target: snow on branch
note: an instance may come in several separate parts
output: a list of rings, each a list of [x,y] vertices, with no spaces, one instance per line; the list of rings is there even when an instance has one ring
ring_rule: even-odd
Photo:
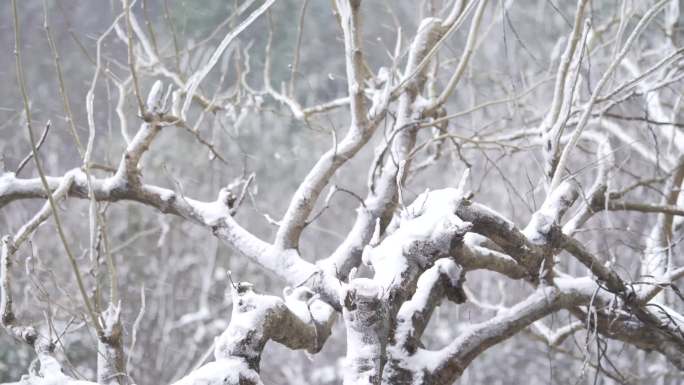
[[[410,206],[403,212],[398,229],[387,237],[376,247],[368,246],[364,251],[362,259],[365,264],[374,267],[375,273],[373,280],[379,285],[387,290],[404,289],[408,282],[410,288],[414,285],[416,277],[440,258],[448,256],[452,250],[461,243],[466,232],[470,230],[472,224],[462,220],[455,214],[456,208],[463,199],[461,191],[454,188],[448,188],[424,193],[418,196]]]
[[[465,303],[465,294],[462,287],[464,276],[462,268],[450,259],[441,259],[436,261],[434,266],[424,272],[418,280],[414,295],[402,305],[397,315],[398,326],[395,339],[405,344],[418,341],[409,341],[409,339],[419,339],[427,325],[433,311],[443,297],[447,297],[450,301],[457,303]]]
[[[138,186],[126,183],[118,175],[101,179],[93,178],[91,182],[93,194],[98,201],[133,201],[155,208],[164,213],[176,215],[195,223],[210,228],[219,239],[234,247],[241,253],[266,268],[280,275],[294,285],[301,283],[315,272],[315,266],[301,259],[295,251],[282,252],[274,249],[267,243],[258,238],[239,225],[232,216],[234,212],[230,204],[228,190],[222,190],[216,200],[212,202],[199,201],[182,195],[172,190],[152,185],[142,184]],[[45,193],[39,178],[23,179],[17,178],[11,173],[5,173],[0,178],[0,207],[18,199],[37,198],[45,198]],[[73,180],[67,194],[71,198],[88,199],[88,186],[85,174],[78,168],[67,173]],[[48,177],[47,181],[51,189],[57,189],[66,177]]]
[[[214,342],[214,360],[192,372],[173,385],[261,384],[259,373],[262,350],[270,339],[293,349],[305,349],[312,353],[318,352],[329,335],[337,315],[334,309],[320,300],[306,287],[294,288],[284,299],[274,296],[258,294],[253,289],[252,285],[246,282],[239,282],[232,289],[233,307],[231,321],[228,327]]]
[[[450,384],[458,378],[473,359],[480,353],[497,343],[504,340],[538,320],[562,307],[565,297],[556,287],[540,287],[527,298],[509,309],[500,310],[499,314],[487,321],[469,326],[452,342],[440,350],[432,351],[419,348],[413,352],[394,349],[404,356],[395,362],[395,367],[385,373],[386,378],[394,377],[404,383],[433,384]]]
[[[11,248],[11,236],[4,236],[2,240],[0,255],[0,325],[14,338],[33,346],[38,339],[38,332],[31,326],[26,326],[19,324],[13,309],[13,302],[11,282],[11,268],[12,264],[10,248]]]
[[[523,232],[511,221],[488,207],[481,204],[465,200],[457,207],[456,215],[464,220],[473,223],[471,231],[486,237],[492,241],[527,270],[531,277],[536,277],[538,274],[538,270],[535,265],[544,258],[543,248],[531,242]]]
[[[345,378],[346,384],[379,383],[383,377],[383,368],[400,359],[392,357],[387,338],[402,349],[408,344],[415,344],[420,337],[434,308],[444,295],[460,303],[465,299],[461,289],[462,269],[449,259],[450,252],[461,244],[465,234],[472,225],[455,216],[456,208],[463,198],[461,189],[449,188],[420,194],[403,212],[395,231],[376,246],[367,246],[364,251],[362,261],[375,269],[373,278],[355,278],[352,270],[349,283],[343,285],[341,297],[343,311],[347,332],[347,358],[349,373]]]
[[[561,327],[556,330],[552,330],[541,321],[537,321],[532,324],[533,327],[538,334],[547,345],[553,347],[559,346],[564,341],[575,332],[584,328],[584,323],[580,321],[575,321]]]
[[[424,64],[429,61],[429,56],[434,53],[436,46],[449,31],[442,24],[441,19],[429,17],[422,20],[408,50],[408,58],[399,87],[405,90],[397,95],[398,103],[395,122],[392,129],[390,138],[380,144],[376,150],[377,155],[369,171],[368,194],[362,205],[357,211],[357,217],[349,233],[331,256],[321,263],[325,270],[334,272],[341,278],[345,278],[351,269],[359,265],[364,246],[370,241],[379,219],[383,230],[399,202],[400,189],[411,167],[411,150],[415,144],[417,132],[420,127],[414,121],[414,117],[423,113],[423,101],[420,94],[426,86],[428,67]],[[384,107],[372,106],[375,111],[385,109],[391,98],[385,94],[381,103]],[[378,124],[384,113],[375,112],[372,124]],[[400,42],[398,33],[398,42],[394,53],[399,57]],[[386,80],[386,85],[392,85],[392,76]]]
[[[477,241],[474,233],[467,233],[464,238],[464,243],[457,249],[452,252],[452,258],[466,270],[480,270],[480,269],[492,271],[502,274],[512,279],[526,279],[530,280],[531,278],[528,272],[510,256],[498,250],[486,246]]]
[[[453,341],[442,349],[435,351],[419,350],[412,358],[412,364],[424,369],[420,379],[422,383],[445,384],[450,384],[461,375],[463,371],[475,357],[490,347],[508,338],[549,314],[566,307],[572,306],[587,300],[590,296],[579,295],[571,290],[566,291],[553,286],[540,286],[528,297],[510,308],[500,310],[496,316],[484,322],[469,326]]]
[[[463,269],[450,259],[440,259],[419,277],[414,295],[407,301],[402,304],[396,317],[396,324],[391,345],[387,347],[390,358],[385,371],[385,377],[390,378],[400,375],[402,366],[410,366],[411,362],[406,359],[420,347],[420,339],[435,309],[445,297],[456,303],[463,303],[466,299],[462,284],[465,279]]]

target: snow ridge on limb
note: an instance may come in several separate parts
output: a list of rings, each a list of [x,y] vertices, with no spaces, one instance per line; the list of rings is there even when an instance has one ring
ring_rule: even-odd
[[[381,286],[373,280],[365,278],[354,278],[342,290],[342,309],[347,336],[347,344],[346,367],[344,381],[345,385],[379,384],[381,380],[386,357],[385,353],[389,327],[390,310]]]
[[[455,245],[461,242],[465,233],[471,229],[472,224],[464,221],[454,214],[462,198],[460,190],[451,188],[424,193],[418,196],[410,206],[402,213],[398,229],[388,236],[376,247],[368,246],[364,249],[363,260],[367,265],[381,267],[376,269],[373,280],[383,287],[389,289],[394,285],[401,286],[403,282],[396,282],[403,272],[409,269],[421,272],[431,265],[440,257],[446,256]]]
[[[289,298],[285,301],[279,297],[255,293],[252,285],[246,282],[239,282],[231,290],[233,305],[231,321],[228,327],[214,342],[214,361],[202,366],[173,385],[262,384],[259,375],[261,353],[267,342],[272,340],[293,349],[305,349],[312,353],[318,352],[329,335],[336,316],[335,310],[316,298]],[[293,310],[292,301],[299,301],[304,308],[308,308],[308,316]]]
[[[465,293],[462,286],[465,280],[464,270],[451,259],[444,258],[438,260],[419,277],[414,295],[402,305],[397,315],[397,320],[392,342],[387,348],[388,358],[383,374],[383,383],[419,383],[422,378],[422,370],[416,370],[416,365],[411,358],[420,347],[420,340],[434,310],[445,297],[456,303],[463,303],[466,299]]]
[[[384,370],[396,367],[397,358],[393,357],[391,348],[397,344],[402,347],[418,340],[434,308],[444,295],[461,303],[465,298],[460,286],[462,281],[462,269],[447,257],[462,244],[463,237],[472,225],[463,221],[454,214],[463,197],[461,189],[449,188],[420,194],[401,214],[396,229],[376,246],[367,246],[364,250],[363,260],[370,266],[376,267],[373,278],[356,278],[353,270],[348,284],[344,284],[340,294],[347,333],[347,355],[348,373],[345,377],[345,384],[379,384],[386,380]],[[405,301],[413,296],[413,301]]]

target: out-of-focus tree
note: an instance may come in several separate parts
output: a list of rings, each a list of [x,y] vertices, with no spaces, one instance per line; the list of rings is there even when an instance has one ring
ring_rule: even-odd
[[[0,380],[24,384],[284,384],[288,383],[403,384],[500,383],[598,382],[624,384],[681,382],[684,368],[684,315],[678,281],[684,274],[680,242],[684,213],[684,143],[681,90],[684,83],[684,38],[679,0],[579,0],[575,2],[538,1],[438,0],[411,2],[336,0],[331,2],[258,0],[189,2],[179,0],[102,2],[11,0],[0,4],[1,94],[0,150],[4,168],[0,177],[0,325]]]

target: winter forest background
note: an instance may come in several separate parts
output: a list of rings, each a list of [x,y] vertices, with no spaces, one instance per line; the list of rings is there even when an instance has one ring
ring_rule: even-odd
[[[684,149],[682,99],[684,61],[681,1],[626,0],[409,1],[365,0],[361,6],[364,86],[378,91],[365,97],[369,109],[385,85],[401,79],[412,42],[425,17],[447,18],[455,7],[463,7],[463,23],[449,34],[425,68],[427,83],[414,107],[441,93],[467,48],[473,49],[457,85],[433,120],[448,117],[418,130],[411,151],[411,170],[399,169],[401,182],[392,215],[426,191],[458,186],[467,168],[470,174],[461,183],[472,198],[524,228],[549,196],[549,154],[543,128],[554,100],[558,75],[580,3],[584,8],[565,84],[573,90],[562,95],[560,146],[562,150],[580,123],[597,85],[648,12],[654,13],[609,75],[560,176],[579,191],[561,226],[601,198],[592,218],[570,232],[598,261],[630,285],[662,279],[683,265],[681,213],[677,200]],[[348,102],[302,116],[302,109],[349,96],[345,43],[335,0],[278,0],[236,36],[196,90],[205,98],[189,107],[186,126],[165,125],[139,163],[144,181],[208,203],[227,185],[241,201],[234,220],[258,237],[271,243],[297,189],[323,153],[342,140],[351,123]],[[84,164],[82,152],[93,133],[90,173],[99,179],[114,175],[129,141],[142,125],[136,86],[143,104],[159,79],[162,95],[178,75],[183,82],[208,62],[226,34],[263,6],[263,0],[136,0],[130,8],[140,30],[127,29],[126,1],[22,0],[17,2],[22,65],[36,138],[52,123],[39,152],[46,175],[59,176]],[[115,268],[128,375],[137,384],[174,383],[203,363],[215,340],[231,322],[231,282],[249,281],[259,293],[281,296],[289,282],[256,264],[213,235],[211,229],[133,201],[97,202],[98,224],[93,225],[90,199],[60,199],[57,203],[64,232],[78,265],[92,305],[104,311],[111,288],[111,267]],[[590,322],[562,308],[478,355],[457,380],[463,384],[680,384],[682,372],[656,348],[644,348],[598,331]],[[21,322],[34,324],[42,335],[57,335],[54,356],[69,377],[94,381],[97,377],[98,340],[53,220],[47,218],[16,252],[11,270],[14,313]],[[303,259],[312,263],[334,253],[356,221],[360,201],[368,195],[370,168],[384,142],[392,142],[399,106],[392,101],[368,144],[336,171],[319,198],[297,245]],[[11,1],[0,4],[0,233],[14,236],[46,203],[45,199],[5,199],[9,188],[3,184],[32,150],[26,129],[26,115],[15,68],[15,31]],[[513,278],[485,268],[467,272],[464,304],[443,300],[426,327],[421,347],[439,350],[473,324],[488,320],[527,297],[539,281]],[[262,353],[260,376],[264,384],[341,384],[346,371],[347,335],[341,312],[327,341],[316,355],[269,342]],[[3,331],[0,335],[0,383],[16,381],[37,369],[35,348]],[[671,311],[669,325],[676,333],[684,305],[676,286],[663,285],[657,300]],[[592,276],[585,264],[559,249],[554,252],[558,275]],[[664,255],[659,272],[645,270],[643,261],[653,254]],[[155,67],[138,34],[145,35],[165,68]],[[128,41],[133,39],[138,78],[131,78]],[[16,177],[39,177],[31,159]],[[605,177],[604,190],[621,195],[593,195],[601,174]],[[481,18],[472,46],[467,47],[477,13]],[[362,263],[356,276],[371,277],[374,270]],[[62,90],[66,90],[73,122],[65,111]],[[88,92],[93,96],[92,123],[88,123]],[[553,341],[553,333],[570,325],[572,330]],[[54,52],[58,52],[62,78],[56,72]],[[391,217],[383,217],[381,239]]]

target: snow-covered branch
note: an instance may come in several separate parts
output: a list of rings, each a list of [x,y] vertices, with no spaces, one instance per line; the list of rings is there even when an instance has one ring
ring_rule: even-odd
[[[173,384],[177,385],[262,384],[259,375],[261,354],[266,343],[271,339],[292,349],[305,349],[312,353],[318,352],[329,335],[337,314],[333,308],[316,298],[312,292],[304,287],[296,288],[283,299],[278,297],[255,293],[250,283],[240,282],[232,289],[233,307],[230,326],[214,341],[214,359]]]

